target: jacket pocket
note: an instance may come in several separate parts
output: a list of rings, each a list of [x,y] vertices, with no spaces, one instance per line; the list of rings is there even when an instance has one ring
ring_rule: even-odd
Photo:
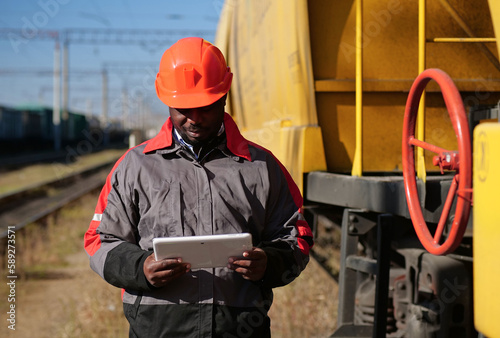
[[[154,212],[157,216],[153,227],[154,237],[172,237],[183,236],[181,205],[182,201],[181,191],[179,182],[172,182],[162,181],[158,193],[157,197],[152,207],[155,209]]]
[[[154,203],[155,213],[157,216],[153,227],[154,237],[170,237],[191,236],[196,234],[196,230],[198,226],[197,207],[197,195],[190,193],[185,197],[182,186],[179,181],[170,181],[172,182],[162,181],[162,186],[157,196],[158,197]]]

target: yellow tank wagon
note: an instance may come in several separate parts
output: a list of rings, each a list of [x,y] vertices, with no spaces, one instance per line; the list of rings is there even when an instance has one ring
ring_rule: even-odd
[[[500,336],[500,323],[496,318],[500,310],[500,277],[495,248],[500,239],[496,192],[500,190],[499,171],[500,127],[498,123],[500,92],[499,36],[500,32],[500,0],[271,0],[225,0],[215,43],[222,49],[234,74],[228,109],[248,138],[270,149],[289,170],[305,196],[305,214],[316,232],[319,226],[318,218],[341,227],[341,253],[339,279],[339,305],[335,337],[455,337]],[[438,226],[456,170],[441,170],[432,163],[436,154],[415,145],[414,162],[416,181],[414,191],[421,206],[424,225],[439,245],[455,232],[455,215],[457,200],[473,195],[473,217],[464,220],[463,231],[448,251],[428,253],[417,236],[407,204],[405,181],[403,177],[402,136],[407,98],[415,78],[428,68],[438,68],[452,79],[464,108],[473,150],[474,176],[473,187],[452,194],[451,209],[444,212],[442,230]],[[448,150],[464,149],[454,129],[439,86],[431,80],[421,98],[415,125],[415,138]],[[460,180],[473,169],[462,170]],[[435,239],[438,231],[443,231],[442,239]]]

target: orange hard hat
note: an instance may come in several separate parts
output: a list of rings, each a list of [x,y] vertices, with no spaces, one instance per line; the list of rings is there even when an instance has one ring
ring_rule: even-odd
[[[161,101],[170,107],[177,108],[193,108],[207,106],[218,100],[228,92],[232,81],[232,74],[220,50],[209,42],[201,38],[195,37],[188,37],[178,41],[165,51],[161,59],[159,69],[155,83],[157,94]]]

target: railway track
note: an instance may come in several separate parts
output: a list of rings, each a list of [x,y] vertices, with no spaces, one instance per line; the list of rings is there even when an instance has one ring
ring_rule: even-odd
[[[0,195],[0,239],[6,239],[9,229],[14,229],[18,231],[31,223],[41,219],[63,207],[65,205],[94,190],[100,188],[104,184],[106,177],[117,159],[112,160],[87,169],[72,173],[62,178],[33,185],[23,189],[5,194]]]

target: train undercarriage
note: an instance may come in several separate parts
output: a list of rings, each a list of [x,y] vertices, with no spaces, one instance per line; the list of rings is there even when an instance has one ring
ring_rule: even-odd
[[[306,215],[316,232],[320,222],[326,218],[340,228],[340,268],[338,272],[339,300],[337,328],[331,337],[477,337],[473,324],[472,243],[470,224],[459,247],[451,254],[439,256],[427,252],[416,236],[404,198],[403,176],[383,176],[377,175],[360,177],[322,172],[311,172],[307,178],[306,201]],[[424,185],[420,180],[418,188],[426,221],[433,232],[439,219],[452,178],[445,176],[430,176]]]

